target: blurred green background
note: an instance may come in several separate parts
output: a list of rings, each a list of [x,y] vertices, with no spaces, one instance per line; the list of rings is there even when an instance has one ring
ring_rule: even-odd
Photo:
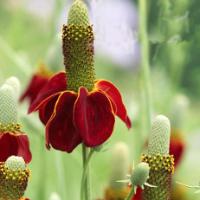
[[[181,128],[187,144],[184,158],[175,175],[177,180],[186,183],[193,185],[197,184],[200,180],[200,161],[199,157],[200,147],[200,88],[200,58],[199,54],[200,46],[200,26],[199,22],[200,16],[200,2],[197,0],[178,0],[174,1],[153,0],[149,1],[148,25],[150,48],[150,58],[152,87],[154,114],[164,114],[171,117],[172,110],[174,101],[177,95],[182,94],[189,100],[189,107],[186,112]],[[71,1],[58,0],[54,1],[9,0],[5,1],[0,1],[0,83],[10,76],[15,76],[19,78],[23,90],[40,63],[44,63],[52,70],[56,71],[63,70],[63,59],[61,51],[61,24],[63,21],[63,16],[67,16],[65,9]],[[108,56],[97,53],[95,59],[97,77],[111,80],[115,84],[120,88],[130,116],[133,122],[133,127],[129,132],[122,122],[118,119],[112,137],[106,145],[107,151],[96,154],[92,160],[91,166],[92,186],[92,194],[94,198],[103,197],[103,192],[109,182],[109,174],[112,167],[110,162],[111,152],[110,150],[117,141],[123,141],[127,143],[130,149],[131,155],[131,160],[138,161],[148,134],[144,132],[142,97],[140,79],[140,69],[139,62],[133,62],[133,67],[127,67],[126,64],[116,62]],[[44,128],[38,119],[37,114],[27,115],[28,102],[19,105],[19,117],[24,130],[30,137],[31,148],[33,155],[33,159],[30,165],[32,173],[26,196],[33,200],[48,200],[52,192],[57,192],[62,199],[79,199],[80,182],[82,169],[81,151],[80,147],[71,154],[61,153],[52,149],[49,151],[45,149],[44,132]],[[188,199],[196,200],[200,199],[200,195],[194,194],[192,190],[188,190]],[[137,14],[137,10],[138,2],[135,0],[135,10],[132,11]],[[116,48],[120,48],[120,44],[127,41],[120,41],[120,37]],[[139,38],[136,30],[134,30],[136,40]]]

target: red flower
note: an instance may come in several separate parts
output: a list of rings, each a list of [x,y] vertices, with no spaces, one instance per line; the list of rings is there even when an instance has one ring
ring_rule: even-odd
[[[15,155],[13,156],[18,156],[23,157],[23,158],[27,164],[28,163],[31,161],[32,157],[29,146],[29,141],[27,135],[23,134],[25,133],[17,132],[12,132],[9,131],[5,132],[0,132],[0,145],[1,149],[0,154],[0,162],[5,162],[7,159],[9,157]]]
[[[42,89],[35,100],[30,106],[29,113],[38,110],[41,121],[46,125],[46,144],[49,149],[51,146],[56,149],[63,151],[70,152],[78,145],[82,142],[89,147],[94,147],[102,144],[111,136],[115,120],[114,115],[116,115],[123,120],[129,129],[131,126],[131,122],[127,115],[127,113],[120,94],[117,88],[110,82],[103,80],[96,81],[94,89],[90,92],[84,87],[80,87],[78,93],[68,90],[67,91],[66,76],[65,72],[60,72],[51,78],[48,82]]]
[[[21,103],[25,98],[29,99],[30,103],[31,104],[36,98],[39,92],[42,88],[48,81],[49,77],[50,79],[51,72],[50,72],[46,69],[44,65],[40,65],[38,72],[33,75],[30,81],[30,82],[27,87],[23,94],[21,95],[20,99]]]
[[[179,164],[183,155],[185,148],[185,143],[183,139],[183,137],[179,131],[173,129],[172,131],[170,143],[170,154],[173,155],[174,155],[175,164],[175,168]]]

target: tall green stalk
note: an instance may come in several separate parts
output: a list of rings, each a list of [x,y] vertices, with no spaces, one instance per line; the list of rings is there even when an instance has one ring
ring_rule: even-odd
[[[151,122],[152,106],[151,87],[150,71],[149,56],[149,43],[147,29],[147,1],[145,0],[139,0],[139,13],[140,27],[139,31],[140,35],[141,51],[141,88],[144,95],[143,104],[145,105],[143,105],[145,112],[146,120],[145,118],[146,124],[146,130],[144,130],[148,132],[150,130]]]

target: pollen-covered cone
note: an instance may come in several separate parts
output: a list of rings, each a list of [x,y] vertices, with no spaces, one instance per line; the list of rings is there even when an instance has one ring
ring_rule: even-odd
[[[170,131],[170,123],[168,118],[164,116],[160,115],[158,116],[157,116],[152,126],[152,130],[150,136],[148,147],[148,154],[142,156],[142,161],[148,163],[150,167],[150,176],[147,182],[158,187],[154,188],[148,187],[145,186],[145,188],[143,194],[143,200],[169,200],[171,199],[170,195],[171,187],[171,176],[173,172],[174,168],[174,161],[173,156],[169,155],[169,151]]]
[[[29,169],[27,168],[23,159],[24,158],[13,156],[12,156],[8,158],[5,163],[0,163],[0,200],[17,200],[23,197],[25,191],[28,183],[28,180],[30,173]]]

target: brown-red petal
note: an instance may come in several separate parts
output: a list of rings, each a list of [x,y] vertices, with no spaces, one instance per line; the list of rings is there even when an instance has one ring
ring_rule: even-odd
[[[122,99],[121,95],[119,91],[111,82],[104,80],[100,80],[95,83],[96,88],[104,92],[111,101],[112,103],[113,109],[115,113],[121,120],[125,122],[125,123],[128,128],[131,128],[131,122],[129,116],[128,118],[127,112]]]
[[[43,88],[39,91],[39,93],[36,98],[30,106],[28,112],[30,113],[37,110],[40,105],[44,100],[52,95],[53,95],[60,92],[65,91],[67,87],[67,83],[66,74],[65,72],[60,72],[56,74],[51,78],[50,78]]]
[[[80,144],[82,140],[80,135],[78,131],[76,129],[73,122],[73,111],[74,103],[77,97],[77,95],[73,93],[67,91],[62,93],[61,94],[58,99],[54,108],[54,111],[46,126],[46,142],[47,148],[51,148],[49,147],[51,146],[55,149],[68,152],[69,153],[73,151],[76,146]]]
[[[23,157],[23,158],[27,164],[28,163],[32,160],[32,155],[30,151],[29,142],[28,136],[24,134],[5,133],[4,133],[1,133],[0,136],[0,149],[1,147],[0,154],[0,162],[4,162],[8,159],[7,158],[13,155]]]
[[[79,97],[78,97],[74,107],[74,122],[78,130],[80,131],[82,139],[85,145],[90,147],[94,147],[100,145],[106,141],[111,135],[112,134],[115,120],[112,110],[111,104],[108,98],[102,93],[98,91],[93,91],[95,92],[88,93],[87,89],[83,87],[82,86],[79,90]]]
[[[28,98],[30,102],[30,104],[33,103],[33,102],[36,98],[39,92],[48,81],[48,77],[39,75],[40,74],[34,74],[32,78],[31,79],[31,80],[26,89],[20,98],[20,102],[21,102],[26,98]]]
[[[56,103],[59,96],[59,94],[56,95],[53,95],[48,98],[45,100],[43,102],[40,106],[39,109],[39,117],[41,121],[45,126],[53,113],[54,107]]]

